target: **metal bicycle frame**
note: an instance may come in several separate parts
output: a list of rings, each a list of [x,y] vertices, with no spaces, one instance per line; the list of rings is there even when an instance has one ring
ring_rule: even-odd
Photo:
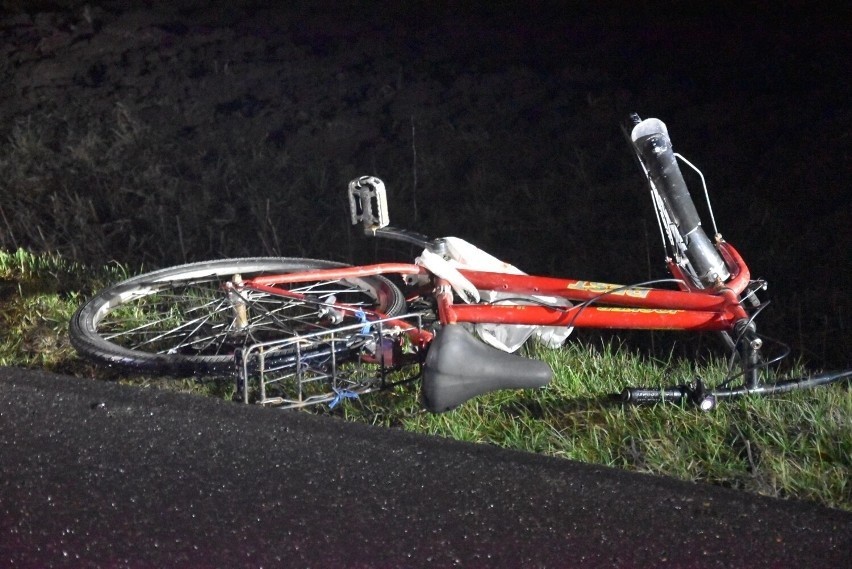
[[[724,241],[717,245],[733,276],[725,283],[709,289],[696,288],[681,272],[677,265],[669,261],[670,270],[680,283],[680,290],[635,287],[573,279],[460,270],[462,274],[478,289],[521,295],[541,295],[563,298],[580,304],[570,307],[555,307],[535,305],[456,304],[451,287],[440,278],[435,278],[433,294],[437,300],[438,316],[442,324],[465,323],[490,323],[559,326],[586,328],[704,331],[732,331],[736,322],[747,319],[748,315],[740,303],[740,295],[749,283],[750,271],[735,248]],[[242,286],[265,293],[293,297],[293,293],[277,285],[320,280],[332,280],[390,274],[404,275],[429,275],[428,271],[420,265],[398,263],[385,263],[372,265],[314,270],[296,273],[263,276],[245,280]],[[419,337],[419,344],[428,344],[432,335],[425,331]]]

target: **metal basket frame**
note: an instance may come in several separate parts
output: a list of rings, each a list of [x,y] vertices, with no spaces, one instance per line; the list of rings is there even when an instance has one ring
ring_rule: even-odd
[[[420,331],[423,327],[423,316],[417,312],[401,316],[348,325],[293,337],[249,345],[235,353],[237,369],[237,393],[244,403],[249,403],[251,391],[256,391],[255,404],[288,408],[297,408],[326,403],[332,408],[345,399],[354,399],[364,394],[415,380],[420,377],[422,370],[421,360],[417,358],[402,365],[386,365],[381,343],[388,338],[394,341],[412,330]],[[367,363],[361,356],[371,353],[376,361]],[[401,373],[401,377],[391,378],[394,373]],[[353,338],[357,339],[357,346],[352,345]],[[401,322],[408,324],[407,328],[400,326]]]

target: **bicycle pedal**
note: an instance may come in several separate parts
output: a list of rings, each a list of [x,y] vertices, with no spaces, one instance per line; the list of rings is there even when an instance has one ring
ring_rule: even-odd
[[[361,222],[366,233],[372,233],[379,229],[389,225],[389,218],[385,185],[380,179],[372,176],[363,176],[350,181],[348,188],[351,218],[351,223],[354,225]]]

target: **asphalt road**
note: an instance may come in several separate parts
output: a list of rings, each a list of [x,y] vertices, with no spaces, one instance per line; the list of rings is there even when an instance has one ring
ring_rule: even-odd
[[[339,420],[17,369],[0,368],[0,567],[419,567],[851,567],[852,514],[807,503],[775,500],[724,489],[356,424]]]

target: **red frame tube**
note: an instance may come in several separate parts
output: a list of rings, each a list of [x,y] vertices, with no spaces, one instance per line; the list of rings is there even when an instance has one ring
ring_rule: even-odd
[[[748,317],[739,302],[739,295],[749,283],[750,271],[734,246],[720,241],[718,248],[733,276],[727,283],[711,289],[698,289],[686,279],[678,266],[669,261],[671,273],[681,281],[681,290],[633,287],[571,279],[463,270],[459,271],[478,289],[520,294],[558,297],[581,303],[593,302],[563,309],[536,305],[455,304],[449,283],[436,278],[435,296],[438,301],[439,318],[443,324],[462,322],[566,326],[600,328],[682,330],[730,330],[736,321]],[[297,273],[262,276],[245,280],[244,287],[284,296],[296,295],[275,285],[323,280],[333,280],[389,274],[408,275],[429,275],[428,271],[421,266],[401,263],[385,263],[365,266],[309,270]]]

